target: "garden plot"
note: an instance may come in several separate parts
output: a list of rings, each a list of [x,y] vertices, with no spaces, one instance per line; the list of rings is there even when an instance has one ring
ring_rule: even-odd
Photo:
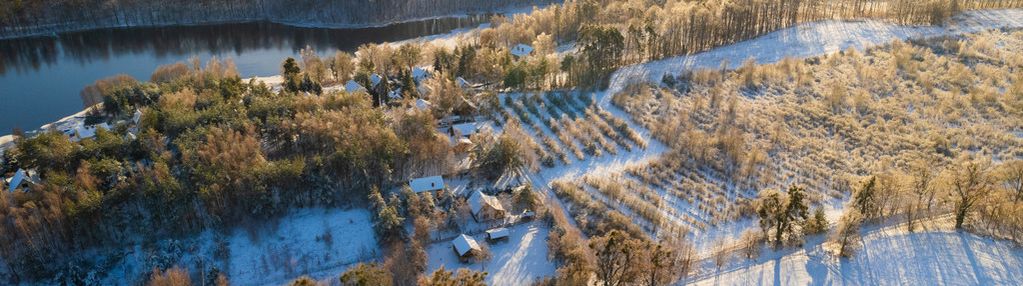
[[[506,128],[510,126],[517,126],[523,129],[531,138],[524,138],[524,144],[534,152],[543,167],[550,168],[559,165],[570,165],[586,161],[590,158],[616,155],[648,147],[646,141],[624,120],[615,116],[595,104],[591,95],[579,92],[553,92],[545,94],[508,94],[501,97],[502,108],[498,111],[497,122]]]

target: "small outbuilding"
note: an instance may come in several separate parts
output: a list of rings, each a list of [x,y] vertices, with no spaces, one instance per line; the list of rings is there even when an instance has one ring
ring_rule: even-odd
[[[476,122],[468,122],[466,123],[461,123],[452,125],[449,131],[449,135],[456,138],[460,137],[463,138],[467,138],[475,134],[480,130]]]
[[[452,246],[454,251],[459,258],[464,261],[476,254],[482,252],[481,248],[475,239],[465,234],[461,234],[452,241]]]
[[[510,232],[508,229],[504,228],[494,228],[496,229],[491,229],[486,231],[488,241],[494,242],[495,241],[502,240],[506,240],[509,238]]]
[[[501,203],[496,197],[485,194],[478,190],[469,197],[468,202],[474,219],[478,222],[500,219],[504,218],[506,216],[506,212]]]
[[[432,177],[417,178],[409,181],[409,185],[414,193],[432,192],[444,189],[445,187],[445,183],[442,176],[430,176]]]

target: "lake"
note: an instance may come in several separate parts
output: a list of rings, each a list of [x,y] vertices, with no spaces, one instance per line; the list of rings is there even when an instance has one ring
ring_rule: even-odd
[[[287,57],[297,57],[300,49],[310,46],[322,55],[331,54],[338,50],[353,51],[362,44],[388,42],[445,33],[462,28],[475,27],[489,20],[490,15],[474,15],[463,17],[440,18],[401,23],[382,27],[350,29],[306,28],[263,22],[165,27],[119,28],[64,33],[53,36],[0,40],[0,134],[10,134],[14,127],[29,131],[84,109],[79,94],[82,88],[99,79],[121,73],[130,75],[142,81],[147,81],[157,66],[186,60],[196,55],[204,62],[212,57],[233,59],[242,77],[278,75],[281,63]]]

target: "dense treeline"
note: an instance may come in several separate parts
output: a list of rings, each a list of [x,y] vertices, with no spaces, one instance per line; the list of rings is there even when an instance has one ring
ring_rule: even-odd
[[[136,1],[64,0],[58,1],[18,0],[0,2],[0,38],[14,37],[55,32],[112,27],[175,25],[268,20],[274,22],[296,24],[311,24],[329,26],[370,26],[440,16],[489,12],[508,7],[525,7],[550,3],[546,0],[501,0],[497,1],[425,0],[409,1],[405,0],[351,1],[343,0],[321,1],[239,0],[189,1]]]
[[[67,251],[94,246],[113,246],[190,233],[279,215],[290,207],[320,205],[332,206],[360,204],[376,186],[389,186],[417,175],[445,173],[451,149],[446,138],[437,133],[432,111],[374,108],[372,97],[364,93],[327,92],[320,96],[300,83],[316,75],[289,59],[283,65],[290,82],[301,79],[298,85],[275,93],[261,83],[242,82],[231,63],[213,60],[203,66],[196,60],[189,64],[179,63],[158,68],[149,82],[141,82],[121,76],[99,82],[82,93],[84,100],[102,103],[105,120],[115,126],[112,131],[99,130],[95,137],[73,142],[64,133],[49,131],[19,139],[16,146],[4,153],[4,174],[20,168],[38,170],[43,181],[29,192],[0,193],[0,236],[5,242],[0,254],[20,280],[53,276],[78,258]],[[131,121],[136,110],[142,111],[136,128]]]

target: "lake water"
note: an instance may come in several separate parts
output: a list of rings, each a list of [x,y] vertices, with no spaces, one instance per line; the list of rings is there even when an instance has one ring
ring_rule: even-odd
[[[281,62],[287,57],[297,57],[300,49],[309,46],[322,54],[333,54],[336,50],[353,51],[361,44],[395,41],[430,35],[446,33],[459,28],[475,27],[490,20],[488,14],[463,17],[443,18],[409,22],[374,28],[346,29],[305,28],[262,22],[230,24],[142,28],[119,28],[67,33],[46,37],[0,40],[0,134],[10,134],[13,128],[21,128],[27,131],[77,112],[83,108],[79,95],[81,89],[99,79],[123,73],[145,82],[157,66],[186,60],[197,55],[203,62],[212,57],[233,59],[242,77],[278,75]]]

